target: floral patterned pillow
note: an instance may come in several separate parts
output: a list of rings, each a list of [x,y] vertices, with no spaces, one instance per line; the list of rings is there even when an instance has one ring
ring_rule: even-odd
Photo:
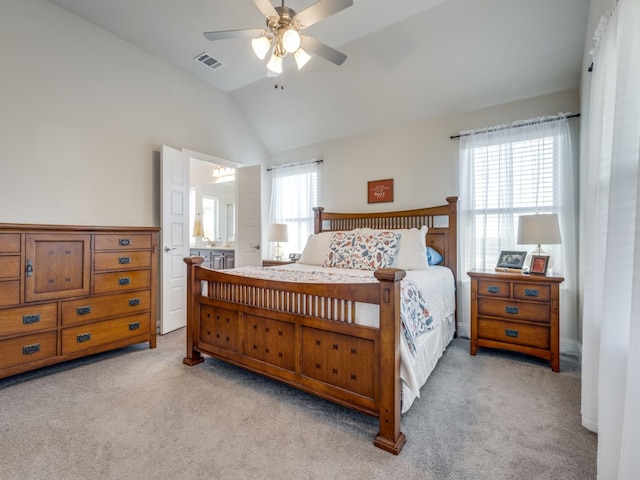
[[[335,232],[331,234],[329,246],[324,262],[323,267],[329,267],[342,268],[346,269],[353,268],[351,256],[355,235],[357,234],[344,232]]]
[[[390,267],[393,262],[401,235],[390,231],[380,232],[358,233],[355,237],[351,254],[352,265],[351,268],[361,270],[375,270]]]

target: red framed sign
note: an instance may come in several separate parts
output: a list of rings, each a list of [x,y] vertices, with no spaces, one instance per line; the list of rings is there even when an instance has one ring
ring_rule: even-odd
[[[394,192],[393,179],[384,179],[386,180],[368,181],[368,203],[394,202]]]

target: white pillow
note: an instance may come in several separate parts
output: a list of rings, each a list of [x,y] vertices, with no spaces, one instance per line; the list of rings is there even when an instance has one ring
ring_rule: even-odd
[[[396,233],[400,233],[401,236],[396,255],[391,267],[407,270],[428,270],[429,268],[426,252],[426,235],[428,230],[428,226],[422,226],[420,230],[416,228],[396,230],[390,230]]]
[[[320,232],[322,233],[310,235],[304,248],[298,263],[322,266],[324,262],[329,246],[331,238],[331,232]]]

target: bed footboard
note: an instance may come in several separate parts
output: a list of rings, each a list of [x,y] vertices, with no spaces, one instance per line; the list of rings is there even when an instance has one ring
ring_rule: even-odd
[[[378,283],[346,284],[317,284],[290,282],[277,282],[234,275],[201,267],[202,257],[184,258],[188,268],[187,305],[187,351],[183,363],[193,366],[203,361],[203,353],[277,380],[342,405],[379,418],[379,432],[374,441],[376,446],[397,455],[407,440],[400,430],[401,397],[400,363],[400,282],[405,275],[404,270],[384,269],[375,272]],[[369,303],[379,305],[379,329],[355,324],[356,303]]]

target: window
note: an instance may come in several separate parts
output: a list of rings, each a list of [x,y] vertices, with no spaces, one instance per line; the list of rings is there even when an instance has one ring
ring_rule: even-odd
[[[504,139],[500,139],[500,143],[489,142],[485,145],[475,145],[463,151],[464,161],[470,173],[469,178],[468,216],[474,217],[476,236],[481,239],[482,248],[476,248],[474,262],[477,267],[484,268],[495,266],[500,250],[512,249],[515,245],[518,219],[520,215],[540,213],[558,213],[559,205],[558,171],[559,157],[558,138],[553,136],[504,143]]]
[[[269,221],[271,223],[284,223],[288,225],[288,241],[282,245],[286,253],[300,253],[304,247],[308,238],[313,232],[313,224],[314,216],[313,207],[317,206],[317,161],[295,165],[290,165],[272,169],[271,199]]]

